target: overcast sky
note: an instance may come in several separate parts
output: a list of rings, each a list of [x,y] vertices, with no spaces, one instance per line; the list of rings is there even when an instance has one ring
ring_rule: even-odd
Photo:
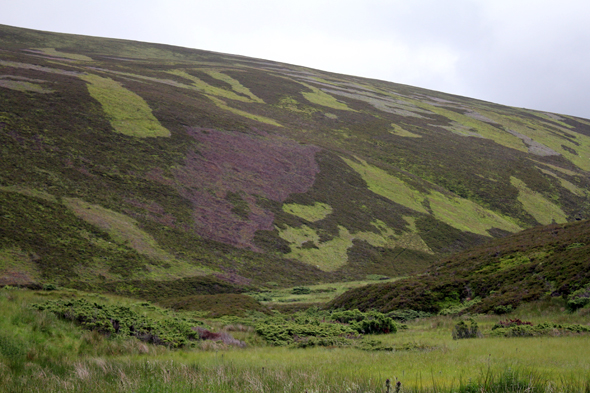
[[[590,118],[590,1],[584,0],[217,0],[0,0],[0,23],[33,29],[163,43],[267,59],[336,72],[396,82],[472,97],[503,104]]]

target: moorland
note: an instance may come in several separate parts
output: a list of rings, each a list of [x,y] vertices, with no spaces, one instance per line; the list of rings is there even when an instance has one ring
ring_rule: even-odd
[[[0,25],[0,288],[0,391],[268,392],[435,392],[590,391],[590,364],[585,353],[590,343],[590,198],[590,119],[519,108],[403,85],[240,56],[158,44],[45,32]]]

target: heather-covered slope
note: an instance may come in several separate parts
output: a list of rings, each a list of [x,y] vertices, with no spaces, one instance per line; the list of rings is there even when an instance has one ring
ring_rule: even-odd
[[[569,116],[519,109],[387,82],[335,74],[262,60],[164,45],[41,32],[0,25],[0,281],[7,283],[57,282],[70,285],[123,288],[128,293],[145,280],[171,281],[205,274],[237,286],[297,284],[361,278],[368,274],[400,275],[418,271],[443,255],[536,225],[587,218],[590,160],[590,121]]]
[[[377,309],[382,312],[406,309],[436,313],[449,308],[474,312],[490,312],[503,313],[516,307],[521,303],[537,300],[546,295],[567,297],[571,309],[590,304],[590,220],[580,222],[536,227],[464,251],[433,264],[425,273],[395,282],[365,286],[347,292],[330,303],[335,308]]]

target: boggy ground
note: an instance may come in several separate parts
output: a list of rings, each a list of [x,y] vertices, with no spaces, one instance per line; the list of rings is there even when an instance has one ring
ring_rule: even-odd
[[[459,391],[466,392],[559,391],[570,392],[589,391],[590,362],[586,353],[590,343],[590,335],[569,333],[555,329],[550,335],[535,337],[491,337],[492,326],[501,320],[518,318],[537,324],[543,322],[588,325],[590,309],[586,307],[574,313],[566,313],[564,300],[555,299],[522,306],[509,315],[475,315],[482,338],[453,340],[451,333],[454,326],[466,317],[437,316],[406,322],[407,329],[401,328],[394,334],[369,336],[364,339],[377,339],[394,350],[370,351],[350,348],[320,347],[301,349],[269,346],[247,323],[264,317],[254,314],[248,318],[227,317],[211,320],[201,318],[203,324],[216,331],[224,330],[248,344],[246,348],[231,347],[221,342],[197,341],[184,349],[172,349],[142,342],[135,338],[107,337],[98,333],[80,329],[75,323],[57,318],[54,314],[32,310],[29,305],[49,299],[66,298],[72,294],[88,300],[133,308],[139,305],[136,300],[68,291],[32,291],[5,289],[0,291],[0,391],[89,392],[125,391],[148,392],[387,392],[386,379],[390,380],[391,392],[396,391],[395,381],[401,382],[399,392]],[[173,313],[149,304],[143,314],[156,319],[158,315],[199,317],[197,314]]]

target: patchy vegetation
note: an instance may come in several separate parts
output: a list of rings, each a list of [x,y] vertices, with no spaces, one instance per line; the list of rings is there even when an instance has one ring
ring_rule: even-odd
[[[330,303],[332,308],[358,308],[362,310],[376,309],[382,312],[405,309],[433,313],[445,313],[488,312],[503,314],[511,311],[523,303],[547,297],[561,297],[568,300],[568,307],[573,310],[588,304],[590,277],[590,221],[582,221],[568,224],[556,224],[531,229],[499,239],[457,254],[433,264],[427,271],[420,275],[390,283],[370,285],[348,291]]]

